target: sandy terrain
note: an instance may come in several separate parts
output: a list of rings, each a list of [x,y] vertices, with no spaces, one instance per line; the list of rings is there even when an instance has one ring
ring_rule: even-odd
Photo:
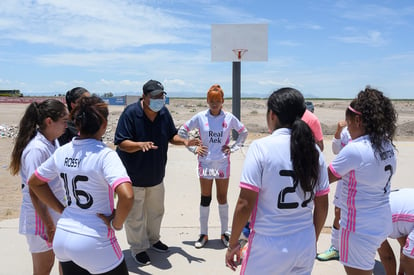
[[[13,146],[13,138],[4,136],[0,137],[0,190],[0,220],[14,218],[18,217],[21,197],[20,188],[20,177],[11,176],[7,168],[9,164],[11,151]],[[249,131],[249,140],[254,139],[268,134],[265,118],[266,108],[266,101],[258,99],[244,99],[241,104],[241,119]],[[315,114],[319,117],[325,137],[325,139],[331,139],[336,127],[336,123],[344,118],[344,111],[349,102],[348,100],[314,100]],[[205,99],[170,99],[170,103],[168,107],[174,119],[177,126],[179,126],[196,113],[207,108]],[[414,141],[414,101],[395,101],[394,105],[397,110],[399,115],[398,124],[398,133],[397,140],[403,140]],[[0,105],[0,126],[7,127],[11,127],[16,131],[18,123],[27,105],[23,104],[4,103]],[[110,121],[105,139],[109,145],[112,145],[112,141],[118,118],[124,107],[122,106],[110,106]],[[224,110],[231,111],[231,100],[226,100],[224,106]]]

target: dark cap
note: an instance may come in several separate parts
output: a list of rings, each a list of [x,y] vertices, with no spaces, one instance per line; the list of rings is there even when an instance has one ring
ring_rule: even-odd
[[[159,81],[153,80],[148,80],[143,86],[143,91],[144,95],[146,95],[150,94],[150,96],[156,96],[162,93],[166,94],[166,93],[163,86]]]

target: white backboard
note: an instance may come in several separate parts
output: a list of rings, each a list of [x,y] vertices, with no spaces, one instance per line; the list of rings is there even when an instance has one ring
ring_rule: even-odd
[[[212,24],[211,33],[211,61],[268,61],[268,24]]]

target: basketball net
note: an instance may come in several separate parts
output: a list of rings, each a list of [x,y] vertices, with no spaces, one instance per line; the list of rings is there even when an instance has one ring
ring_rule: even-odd
[[[234,52],[238,60],[241,61],[241,60],[243,56],[248,50],[249,49],[233,49],[232,51]]]

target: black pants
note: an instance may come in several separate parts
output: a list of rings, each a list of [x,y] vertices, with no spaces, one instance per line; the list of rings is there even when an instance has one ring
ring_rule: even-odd
[[[92,273],[90,273],[86,270],[73,262],[74,261],[71,261],[67,262],[60,262],[62,269],[64,275],[89,275]],[[103,273],[100,274],[102,275],[129,275],[128,270],[126,265],[125,258],[117,267],[110,271]]]

